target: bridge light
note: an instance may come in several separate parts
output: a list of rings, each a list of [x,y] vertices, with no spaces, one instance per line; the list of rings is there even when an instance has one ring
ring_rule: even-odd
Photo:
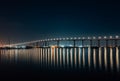
[[[115,38],[119,38],[118,34],[117,36],[116,34]]]
[[[80,47],[82,47],[82,45],[77,46]]]
[[[71,37],[70,39],[72,40],[74,38]]]
[[[103,37],[99,36],[98,39],[101,39]]]
[[[55,39],[58,40],[58,38]]]
[[[96,37],[93,37],[93,39],[96,39]]]
[[[89,36],[88,39],[91,39]]]
[[[78,37],[78,39],[81,39],[81,37]]]
[[[70,38],[65,38],[68,40]]]
[[[74,39],[77,39],[77,37],[74,37]]]
[[[65,40],[65,38],[62,39]]]
[[[104,40],[105,39],[108,37],[104,36]]]
[[[59,38],[60,41],[62,38]]]
[[[74,45],[69,45],[71,47]]]
[[[60,47],[64,47],[64,45],[60,45]]]
[[[112,36],[110,36],[110,39],[112,39]]]
[[[85,37],[82,37],[82,39],[85,39]]]
[[[21,46],[21,48],[25,49],[27,47],[25,46]]]

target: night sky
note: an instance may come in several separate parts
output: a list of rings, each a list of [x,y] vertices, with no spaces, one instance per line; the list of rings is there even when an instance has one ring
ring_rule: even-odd
[[[120,7],[119,2],[117,2],[110,0],[109,1],[87,0],[79,1],[81,0],[77,1],[71,2],[73,1],[67,2],[48,1],[40,2],[31,1],[21,2],[12,1],[6,2],[0,2],[0,40],[8,40],[8,39],[16,41],[25,41],[41,39],[46,38],[62,37],[81,36],[85,36],[112,35],[118,34],[119,36],[120,26]]]

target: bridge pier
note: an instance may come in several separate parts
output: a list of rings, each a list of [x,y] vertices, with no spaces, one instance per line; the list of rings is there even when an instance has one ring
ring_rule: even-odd
[[[57,45],[59,48],[59,42],[61,41],[57,40]]]
[[[74,39],[73,41],[73,45],[75,48],[76,44],[75,45],[76,41]]]
[[[44,44],[44,46],[47,46],[47,41],[45,41]]]
[[[106,39],[106,47],[108,47],[108,39]]]
[[[118,47],[118,40],[117,39],[113,40],[115,41],[115,47]]]
[[[90,40],[90,47],[92,47],[92,40]]]
[[[39,46],[39,42],[36,42],[35,45],[36,46],[38,47]]]
[[[100,47],[100,40],[98,40],[98,47]]]
[[[84,46],[84,40],[81,40],[82,46],[83,48]]]
[[[120,48],[116,47],[116,68],[118,73],[120,69],[120,61],[119,57],[120,57],[119,53],[119,49]]]

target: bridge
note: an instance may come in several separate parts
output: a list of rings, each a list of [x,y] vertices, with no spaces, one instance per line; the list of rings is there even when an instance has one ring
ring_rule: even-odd
[[[4,47],[16,48],[17,49],[22,47],[22,49],[28,46],[36,49],[28,50],[7,50],[10,54],[7,53],[8,52],[3,52],[1,53],[3,57],[10,55],[9,58],[15,60],[16,63],[18,58],[22,59],[16,55],[22,56],[21,55],[25,56],[23,57],[25,58],[24,60],[31,59],[31,58],[36,61],[39,62],[40,62],[41,66],[45,66],[62,67],[66,67],[66,66],[71,68],[74,67],[84,67],[88,66],[89,68],[93,67],[95,68],[97,67],[102,68],[104,67],[107,71],[107,68],[111,68],[112,71],[114,68],[114,66],[117,70],[118,72],[120,69],[120,62],[119,58],[120,58],[119,52],[120,48],[120,40],[119,36],[108,36],[110,37],[104,36],[105,37],[98,36],[100,37],[80,37],[62,38],[58,38],[39,40],[27,42],[18,43],[14,44],[6,45]],[[11,55],[11,51],[12,53],[13,51],[13,55]],[[7,51],[5,50],[0,50],[1,51]],[[29,52],[30,52],[30,54],[26,54]],[[2,54],[3,53],[5,53],[7,54]],[[26,58],[25,57],[27,56],[27,58]],[[24,52],[21,52],[22,51]]]
[[[95,37],[75,37],[67,38],[69,37],[65,38],[54,38],[50,39],[38,40],[28,42],[16,43],[17,44],[4,45],[4,47],[17,48],[21,47],[25,48],[26,46],[33,47],[33,48],[36,47],[55,47],[53,46],[58,47],[119,47],[120,45],[120,40],[119,36],[112,36],[106,37],[108,36],[100,37],[102,36],[97,37],[93,36]]]

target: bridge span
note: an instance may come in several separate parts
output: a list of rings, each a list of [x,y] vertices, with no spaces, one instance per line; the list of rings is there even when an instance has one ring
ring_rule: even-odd
[[[59,47],[119,47],[120,45],[120,40],[119,36],[108,36],[110,37],[104,36],[105,37],[98,36],[100,37],[75,37],[67,38],[69,37],[65,38],[54,38],[50,39],[38,40],[27,42],[18,43],[14,44],[4,45],[4,47],[22,47],[20,46],[24,47],[26,46],[37,47],[50,47],[54,46]]]

